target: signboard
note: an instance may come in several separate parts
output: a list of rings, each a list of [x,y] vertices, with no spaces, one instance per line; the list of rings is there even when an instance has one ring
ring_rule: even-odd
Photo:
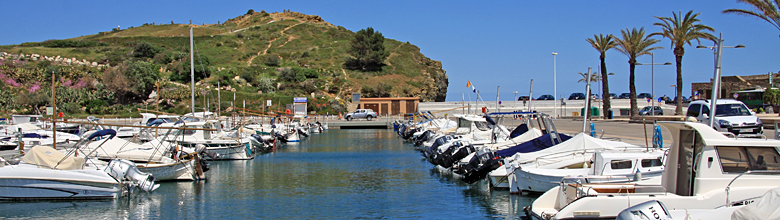
[[[294,97],[294,102],[297,103],[305,103],[307,102],[307,98],[305,97]]]
[[[361,94],[359,93],[353,93],[352,96],[352,102],[354,103],[358,103],[360,102]]]
[[[266,105],[270,107],[271,105],[272,107],[272,100],[266,100]]]
[[[736,93],[733,95],[734,99],[737,99],[738,98],[738,94]]]
[[[53,115],[54,113],[54,108],[52,107],[46,107],[46,115]]]

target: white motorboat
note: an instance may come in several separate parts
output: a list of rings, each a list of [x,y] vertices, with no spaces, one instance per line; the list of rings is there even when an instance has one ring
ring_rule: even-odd
[[[649,151],[623,150],[599,150],[592,154],[592,158],[588,161],[583,163],[575,160],[567,160],[565,164],[556,166],[543,166],[539,167],[533,166],[521,167],[513,171],[514,176],[509,177],[510,192],[522,192],[543,193],[559,185],[560,181],[566,177],[580,177],[584,183],[598,183],[611,182],[615,183],[647,180],[654,177],[659,177],[664,170],[662,164],[664,153],[666,151],[653,149]],[[571,166],[564,166],[567,164]]]
[[[198,144],[204,145],[208,151],[219,155],[219,157],[210,159],[227,160],[238,160],[253,159],[255,152],[263,146],[253,146],[252,142],[249,138],[243,137],[230,137],[221,131],[219,121],[215,120],[209,120],[198,122],[190,122],[177,125],[187,129],[178,129],[175,134],[166,136],[164,140],[167,141],[180,144],[184,147],[188,148],[195,149]]]
[[[11,125],[3,127],[3,133],[10,137],[18,137],[8,139],[7,141],[14,143],[19,141],[18,135],[20,135],[19,131],[21,131],[21,139],[25,146],[25,150],[29,150],[30,147],[40,145],[50,146],[54,144],[54,132],[50,130],[45,130],[31,123],[23,123],[19,124]],[[76,142],[81,139],[81,137],[70,133],[62,132],[56,132],[56,140],[58,144]]]
[[[578,169],[578,174],[573,171],[569,174],[575,175],[603,175],[602,171],[610,169],[603,168],[608,164],[601,164],[595,165],[599,170],[590,170],[594,168],[593,162],[599,162],[594,159],[596,152],[608,151],[617,152],[625,156],[642,157],[641,152],[646,152],[646,148],[622,142],[606,140],[592,137],[583,132],[569,139],[564,137],[563,142],[545,149],[526,153],[517,153],[504,159],[504,165],[488,174],[493,187],[501,188],[506,187],[513,193],[524,191],[539,193],[544,192],[557,185],[567,171],[556,171],[560,169]],[[638,166],[631,166],[634,170],[623,175],[632,175]],[[647,177],[658,174],[654,168],[652,173],[648,173]],[[524,170],[543,169],[529,173]],[[651,154],[650,159],[658,157]],[[551,172],[548,177],[545,172]],[[591,171],[595,174],[586,174]],[[624,154],[629,152],[637,154]]]
[[[113,160],[106,164],[88,160],[78,157],[72,157],[47,146],[35,146],[28,152],[17,165],[10,165],[2,161],[0,169],[0,199],[10,200],[39,199],[111,199],[125,195],[134,187],[150,192],[160,186],[154,183],[154,178],[150,175],[139,172],[132,162],[124,160]]]
[[[197,152],[181,149],[177,152],[175,145],[168,142],[163,142],[155,141],[147,142],[142,145],[130,142],[120,138],[106,138],[88,143],[80,147],[82,151],[91,153],[86,157],[92,157],[106,161],[114,159],[124,159],[133,161],[141,172],[150,173],[158,180],[198,180],[205,179],[203,172],[208,169],[203,165]],[[111,128],[100,132],[112,132]]]
[[[659,200],[668,208],[674,210],[715,209],[722,207],[738,206],[753,203],[766,192],[780,185],[780,156],[778,152],[779,140],[773,140],[750,138],[728,137],[705,124],[690,122],[658,122],[669,130],[674,141],[665,160],[665,171],[662,175],[660,184],[656,184],[644,182],[599,184],[562,181],[560,185],[546,192],[534,201],[531,206],[526,208],[528,216],[539,219],[611,218],[616,218],[621,211],[634,205],[653,200]]]

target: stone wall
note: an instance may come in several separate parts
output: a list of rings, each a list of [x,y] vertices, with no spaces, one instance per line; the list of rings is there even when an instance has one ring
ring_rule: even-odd
[[[111,66],[108,64],[100,64],[96,62],[91,62],[85,59],[78,60],[77,58],[73,57],[69,58],[65,58],[60,56],[51,56],[53,57],[38,55],[40,54],[26,54],[22,53],[18,54],[10,54],[6,52],[0,52],[0,59],[22,60],[37,61],[41,61],[46,60],[50,61],[55,64],[70,66],[86,66],[102,68],[109,67]]]

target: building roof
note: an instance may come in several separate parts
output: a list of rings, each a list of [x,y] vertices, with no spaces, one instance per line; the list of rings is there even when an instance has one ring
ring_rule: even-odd
[[[420,97],[387,97],[383,98],[360,98],[360,100],[361,102],[366,101],[386,101],[403,100],[407,100],[405,101],[414,100],[420,100]]]

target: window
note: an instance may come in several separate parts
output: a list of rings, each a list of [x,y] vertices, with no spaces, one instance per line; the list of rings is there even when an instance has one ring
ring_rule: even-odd
[[[613,161],[610,161],[611,165],[611,169],[615,170],[616,169],[628,169],[632,168],[632,161],[630,160],[617,160]]]
[[[641,165],[643,168],[654,167],[662,166],[663,165],[660,159],[660,158],[658,159],[642,159],[641,161]]]
[[[459,128],[469,128],[470,130],[471,126],[471,121],[461,118],[459,118]]]
[[[688,116],[697,117],[699,116],[699,112],[701,108],[701,105],[699,104],[693,104],[688,107],[687,113],[686,115]]]
[[[747,109],[743,104],[739,103],[735,103],[731,104],[720,104],[716,106],[716,116],[746,116],[751,115],[750,110]]]
[[[477,128],[482,131],[486,131],[491,129],[487,124],[486,122],[480,122],[476,121],[474,122]]]
[[[709,117],[710,113],[710,110],[708,106],[704,106],[702,105],[701,109],[702,109],[701,113],[702,115],[707,114]]]
[[[716,148],[721,164],[723,172],[728,173],[741,173],[750,170],[780,170],[780,155],[775,148],[769,147],[720,147],[716,147]]]

